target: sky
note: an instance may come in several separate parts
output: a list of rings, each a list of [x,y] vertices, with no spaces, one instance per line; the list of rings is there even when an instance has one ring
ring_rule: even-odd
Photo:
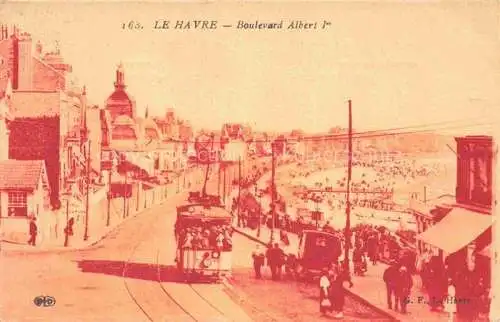
[[[174,108],[181,117],[190,120],[195,127],[218,129],[224,122],[245,122],[257,130],[287,131],[298,127],[308,132],[321,132],[335,126],[347,127],[347,100],[351,98],[353,106],[353,126],[357,129],[384,129],[460,120],[464,124],[480,124],[495,119],[500,98],[500,58],[498,5],[486,2],[472,4],[448,2],[435,4],[414,1],[403,3],[307,3],[234,3],[176,4],[92,3],[70,4],[56,3],[4,4],[0,10],[0,22],[19,25],[50,50],[58,40],[61,52],[67,61],[73,65],[73,73],[80,83],[86,85],[89,98],[101,107],[112,91],[117,63],[123,62],[128,92],[136,99],[138,115],[143,115],[147,105],[151,115],[163,115],[167,108]],[[158,19],[175,21],[200,19],[217,20],[219,24],[237,24],[238,20],[268,22],[284,20],[285,28],[290,20],[329,21],[332,25],[324,30],[283,30],[263,31],[220,28],[216,30],[153,30],[153,24]],[[121,25],[132,20],[145,26],[143,30],[122,30]],[[481,131],[481,127],[474,127],[471,131]],[[464,126],[456,131],[466,130]]]

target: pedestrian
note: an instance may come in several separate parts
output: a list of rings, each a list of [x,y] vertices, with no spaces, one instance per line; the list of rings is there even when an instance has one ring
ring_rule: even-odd
[[[265,256],[260,247],[260,245],[257,245],[256,248],[252,254],[253,263],[255,274],[256,279],[261,279],[261,269],[264,264],[265,260]]]
[[[290,244],[290,243],[287,232],[286,231],[282,229],[281,231],[280,229],[280,239],[283,243],[285,246],[289,246]]]
[[[271,270],[271,274],[272,280],[276,280],[277,279],[276,274],[277,276],[277,263],[276,252],[273,247],[272,243],[269,243],[266,253],[267,264]]]
[[[353,253],[354,272],[356,276],[362,276],[364,275],[363,268],[363,262],[364,258],[362,249],[361,249],[359,243],[354,250]]]
[[[276,259],[276,277],[278,280],[282,278],[281,277],[284,264],[285,266],[286,260],[286,256],[282,248],[280,248],[278,243],[275,243],[274,246],[274,252]]]
[[[353,285],[353,284],[347,271],[343,267],[335,266],[336,267],[330,271],[332,271],[331,284],[331,291],[330,289],[332,308],[335,313],[336,313],[334,317],[338,319],[343,318],[343,310],[345,302],[345,293],[344,282],[348,282],[350,289]]]
[[[384,271],[383,278],[384,281],[386,286],[387,305],[389,309],[392,309],[393,301],[393,297],[395,297],[395,285],[399,268],[398,267],[396,262],[392,261],[389,267]],[[396,307],[397,309],[398,305],[396,302]]]
[[[453,284],[451,279],[448,279],[448,297],[445,299],[444,304],[444,311],[448,313],[448,320],[449,322],[453,322],[454,320],[454,315],[456,314],[457,310],[457,306],[455,301],[456,291],[455,293],[455,288]]]
[[[331,312],[332,308],[332,304],[330,300],[331,295],[330,292],[330,287],[331,285],[330,280],[328,274],[328,269],[324,268],[321,275],[320,280],[320,313],[324,315],[328,312]]]
[[[401,266],[399,270],[396,281],[395,285],[396,305],[396,311],[398,304],[400,305],[401,313],[406,314],[407,312],[407,306],[409,297],[413,283],[412,277],[405,266]]]
[[[36,223],[36,219],[34,215],[32,215],[31,218],[29,225],[29,233],[30,237],[28,241],[28,244],[34,246],[36,245],[36,240],[38,231]]]
[[[297,267],[297,259],[295,255],[293,254],[286,255],[285,271],[288,278],[293,280],[294,279],[295,279]]]
[[[73,229],[74,223],[74,219],[72,216],[68,221],[66,226],[64,230],[65,236],[65,246],[69,246],[69,240],[72,235],[73,237],[74,232]]]

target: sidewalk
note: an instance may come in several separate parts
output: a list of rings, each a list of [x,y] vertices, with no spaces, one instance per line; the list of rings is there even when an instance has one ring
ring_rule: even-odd
[[[402,314],[387,308],[386,297],[386,288],[382,278],[384,270],[389,266],[379,262],[376,266],[368,265],[368,271],[365,276],[352,276],[352,281],[354,285],[351,289],[347,289],[350,294],[361,300],[368,303],[399,321],[443,321],[447,319],[446,313],[434,312],[430,311],[428,305],[424,304],[422,300],[426,301],[427,297],[421,290],[421,285],[419,276],[413,276],[414,284],[412,289],[411,300],[412,302],[408,304],[408,314]],[[243,235],[248,238],[265,245],[270,241],[270,229],[262,225],[259,239],[256,235],[258,230],[252,230],[248,228],[240,228],[235,226],[234,231]],[[290,246],[285,248],[285,253],[297,253],[298,243],[298,239],[296,235],[289,233]],[[279,240],[279,230],[275,229],[275,240]],[[423,303],[418,303],[419,299]]]
[[[121,226],[126,221],[145,211],[169,201],[170,197],[185,192],[188,188],[183,189],[182,184],[177,192],[177,182],[167,184],[167,195],[166,199],[158,200],[147,208],[136,211],[133,206],[130,210],[130,215],[119,221],[112,220],[110,226],[92,227],[91,233],[86,241],[83,240],[83,232],[78,229],[73,236],[69,238],[69,247],[64,247],[64,236],[58,236],[58,238],[48,239],[44,240],[40,238],[36,246],[31,246],[26,243],[22,243],[6,240],[0,240],[0,254],[4,254],[49,253],[68,252],[72,251],[92,248],[99,242]],[[123,208],[121,200],[112,203],[111,210],[111,217],[118,217],[122,218]],[[194,183],[192,189],[199,186],[199,184]]]

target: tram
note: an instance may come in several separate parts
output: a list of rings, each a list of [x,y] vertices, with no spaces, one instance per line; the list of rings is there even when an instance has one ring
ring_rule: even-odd
[[[323,231],[311,230],[304,230],[300,238],[299,243],[297,259],[298,260],[297,271],[298,276],[303,279],[313,279],[319,276],[323,268],[328,267],[333,263],[337,263],[342,251],[342,246],[340,238],[335,234]]]
[[[190,281],[207,281],[216,282],[220,281],[222,277],[230,275],[232,263],[232,226],[231,228],[232,215],[225,209],[218,196],[210,196],[206,195],[190,194],[189,201],[185,204],[177,207],[177,219],[175,224],[176,246],[176,260],[178,270],[185,280]]]

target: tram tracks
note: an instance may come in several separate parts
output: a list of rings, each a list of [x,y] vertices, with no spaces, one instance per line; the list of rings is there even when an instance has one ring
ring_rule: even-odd
[[[131,249],[130,253],[123,264],[122,279],[128,295],[146,321],[163,322],[185,322],[232,321],[234,320],[227,318],[225,312],[199,291],[197,285],[178,283],[164,272],[165,267],[161,263],[160,259],[161,245],[169,245],[165,243],[159,243],[155,237],[152,243],[150,238],[157,226],[157,220],[151,220],[151,224],[143,225],[139,233],[140,239]],[[152,257],[152,250],[157,250]],[[169,272],[176,273],[169,268]]]
[[[188,286],[189,284],[190,289],[206,303],[212,308],[224,317],[226,314],[222,311],[215,305],[211,302],[197,290],[198,289],[194,287],[193,284],[189,283]]]
[[[124,263],[122,276],[124,285],[129,297],[147,321],[156,322],[172,321],[201,322],[196,318],[168,292],[162,284],[161,275],[161,266],[159,263],[159,255],[160,251],[158,247],[155,258],[142,254],[142,258],[154,259],[154,263],[136,263],[137,259],[141,257],[140,250],[144,246],[156,225],[156,221],[151,219],[151,224],[143,226],[139,241],[134,245],[130,254]],[[145,249],[150,253],[151,248],[155,249],[156,247],[149,247]]]

